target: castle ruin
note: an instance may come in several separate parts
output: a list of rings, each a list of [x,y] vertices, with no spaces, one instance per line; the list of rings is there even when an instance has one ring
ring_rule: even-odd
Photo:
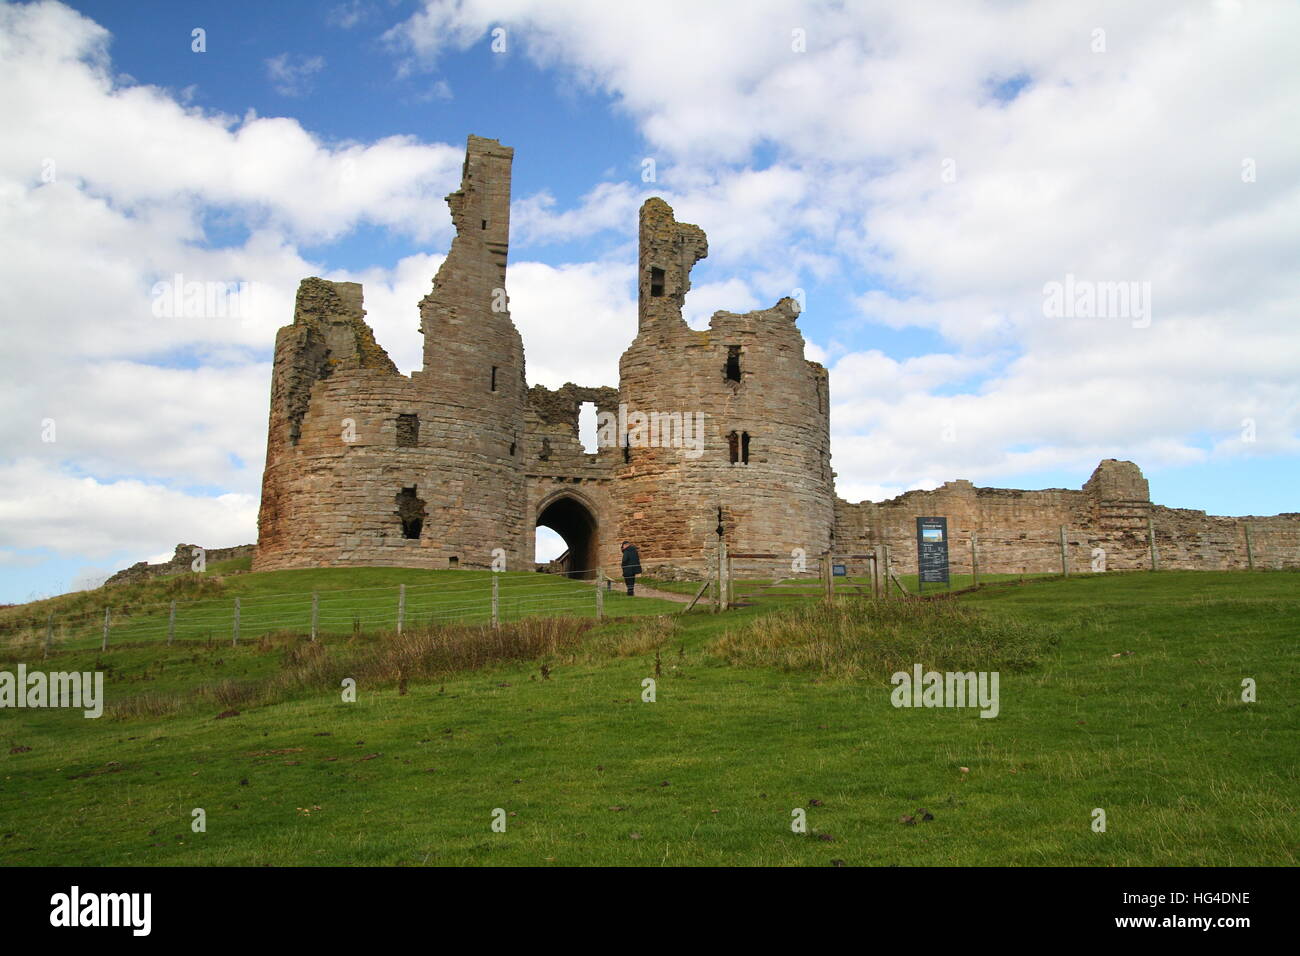
[[[681,316],[692,268],[709,251],[703,230],[677,221],[665,201],[649,198],[639,211],[638,334],[621,357],[618,387],[566,385],[554,390],[527,384],[522,340],[511,319],[506,291],[512,148],[470,135],[460,189],[447,197],[456,233],[430,293],[419,303],[424,368],[402,375],[366,325],[360,284],[307,278],[298,289],[294,319],[276,337],[267,450],[254,570],[350,565],[440,568],[533,568],[536,527],[553,528],[569,547],[558,569],[580,577],[618,574],[620,541],[635,541],[649,574],[699,576],[724,539],[740,574],[787,576],[796,548],[808,556],[810,573],[823,552],[851,555],[888,543],[902,569],[915,567],[914,519],[920,515],[948,516],[954,572],[963,569],[963,541],[978,533],[981,571],[1014,573],[1059,569],[1059,559],[1040,546],[1043,536],[1066,526],[1074,567],[1085,568],[1094,548],[1104,547],[1112,570],[1149,566],[1153,530],[1162,567],[1219,568],[1300,564],[1300,515],[1225,519],[1152,505],[1142,472],[1132,462],[1103,461],[1082,490],[1024,491],[978,488],[963,480],[878,503],[837,500],[830,460],[827,369],[805,358],[794,299],[745,314],[717,312],[706,330],[692,330]],[[579,409],[593,402],[606,426],[596,453],[585,452],[578,435]]]

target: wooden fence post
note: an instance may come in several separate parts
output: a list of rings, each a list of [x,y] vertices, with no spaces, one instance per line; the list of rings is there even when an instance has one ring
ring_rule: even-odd
[[[104,616],[102,645],[101,650],[106,651],[109,643],[110,621],[110,609],[106,606]]]
[[[1253,542],[1251,525],[1248,523],[1244,525],[1246,547],[1248,567],[1249,570],[1254,570]]]
[[[493,573],[492,578],[491,601],[491,623],[493,627],[499,627],[500,622],[499,617],[499,578],[497,574]]]
[[[890,586],[891,571],[890,550],[887,544],[882,544],[883,556],[883,575],[882,579],[884,588],[884,595],[885,599],[889,599],[890,595],[889,584]]]
[[[310,632],[311,642],[317,641],[317,632],[319,605],[319,597],[318,592],[314,590],[312,593],[312,602]]]
[[[1067,541],[1067,529],[1063,524],[1060,528],[1060,544],[1061,558],[1062,576],[1069,576],[1068,550]]]
[[[604,581],[603,570],[597,569],[595,584],[596,612],[596,618],[599,622],[604,619],[603,585]]]
[[[397,614],[397,634],[400,636],[403,630],[405,610],[406,588],[406,584],[399,584],[399,594]]]
[[[973,586],[978,586],[978,556],[977,533],[972,531],[971,538],[972,580]]]
[[[719,538],[718,562],[718,607],[719,611],[728,609],[727,596],[726,568],[727,564],[727,551],[725,538]]]
[[[176,605],[176,601],[172,600],[170,604],[168,628],[168,636],[167,641],[168,645],[173,644],[175,633]]]
[[[1153,520],[1149,515],[1148,520],[1148,526],[1150,557],[1151,571],[1157,571],[1159,563]]]
[[[240,615],[241,607],[240,598],[236,597],[234,601],[233,626],[232,639],[232,646],[238,646],[240,627]]]

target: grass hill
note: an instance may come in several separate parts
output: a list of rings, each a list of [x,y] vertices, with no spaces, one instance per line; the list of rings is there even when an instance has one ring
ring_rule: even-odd
[[[486,626],[489,573],[351,569],[245,574],[214,568],[215,575],[153,580],[115,593],[88,592],[0,611],[1,669],[103,670],[109,703],[104,718],[87,721],[78,710],[0,710],[0,862],[6,865],[643,864],[1296,865],[1297,635],[1300,616],[1300,577],[1292,573],[1169,572],[1095,575],[996,584],[938,601],[878,601],[847,595],[830,607],[813,595],[742,581],[737,594],[747,606],[722,614],[609,592],[598,623],[592,584],[525,574],[499,579],[502,626]],[[983,720],[974,709],[895,709],[889,675],[915,663],[939,670],[999,670],[1000,714]],[[315,644],[304,635],[313,589],[335,613]],[[166,644],[166,618],[174,598],[195,626]],[[98,647],[104,605],[121,616],[106,653]],[[67,622],[44,660],[44,629],[50,611]],[[408,584],[406,628],[396,635],[394,591]],[[228,612],[241,599],[241,641],[232,647]],[[1257,682],[1258,702],[1242,702],[1242,679]],[[806,813],[808,834],[791,832],[792,811]],[[356,680],[356,702],[343,702],[342,679]],[[194,809],[205,811],[206,833],[190,829]],[[1091,829],[1095,808],[1106,811],[1106,832]],[[655,680],[655,702],[644,701],[646,678]],[[491,829],[499,808],[506,832]]]

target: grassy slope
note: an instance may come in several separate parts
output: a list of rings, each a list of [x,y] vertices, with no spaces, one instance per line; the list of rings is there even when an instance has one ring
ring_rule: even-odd
[[[994,588],[960,598],[990,613],[1043,621],[1061,638],[1042,665],[1024,674],[1002,674],[1002,715],[986,721],[972,711],[896,710],[889,705],[887,675],[865,681],[826,681],[811,673],[725,666],[708,649],[723,628],[739,629],[767,607],[687,616],[664,657],[656,704],[640,702],[641,681],[654,671],[650,656],[578,656],[541,679],[535,665],[503,666],[409,689],[363,687],[356,705],[322,692],[215,721],[217,706],[199,706],[173,718],[87,721],[68,711],[0,711],[0,863],[221,865],[314,863],[451,864],[827,864],[1291,864],[1296,863],[1296,642],[1300,578],[1293,574],[1168,573],[1082,577]],[[109,694],[178,688],[214,678],[267,676],[279,666],[276,654],[253,647],[150,645],[110,650]],[[68,650],[50,662],[61,670],[93,666],[97,652]],[[790,833],[790,813],[817,800],[807,811],[812,838]],[[512,814],[505,834],[490,831],[490,813],[498,806]],[[1258,680],[1258,703],[1240,703],[1241,678]],[[897,819],[924,805],[933,821],[905,827]],[[190,833],[190,811],[206,808],[208,832]],[[1106,834],[1089,829],[1094,806],[1109,814]],[[6,756],[14,743],[33,749]]]
[[[0,610],[0,643],[35,650],[45,640],[47,615],[53,611],[55,648],[100,648],[105,607],[111,609],[110,647],[137,642],[166,642],[170,600],[177,600],[176,641],[232,642],[234,599],[240,598],[240,640],[251,640],[269,632],[309,628],[313,591],[319,592],[318,632],[328,635],[350,635],[356,625],[367,631],[395,626],[399,584],[407,585],[405,616],[407,625],[454,620],[485,623],[490,619],[492,575],[485,572],[388,568],[332,568],[240,574],[249,558],[213,564],[204,575],[187,574],[74,594]],[[500,618],[509,620],[544,612],[595,617],[594,585],[538,573],[514,572],[498,574]],[[606,593],[607,610],[613,614],[657,613],[672,605],[631,600],[617,588]]]

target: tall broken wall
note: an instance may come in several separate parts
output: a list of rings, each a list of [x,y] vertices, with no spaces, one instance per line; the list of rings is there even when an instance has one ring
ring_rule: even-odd
[[[425,341],[425,368],[408,378],[396,369],[365,323],[360,285],[310,278],[300,285],[293,324],[280,330],[277,337],[255,570],[347,564],[425,567],[489,567],[495,548],[504,550],[511,567],[531,566],[520,447],[524,428],[524,365],[522,343],[509,316],[505,291],[511,151],[492,140],[470,137],[461,189],[447,198],[458,232],[431,292],[419,305]]]
[[[626,448],[616,461],[613,498],[619,538],[636,542],[645,567],[664,565],[702,570],[722,534],[731,552],[788,556],[797,547],[815,555],[827,546],[834,517],[833,475],[830,468],[827,373],[819,364],[804,359],[804,341],[796,325],[797,305],[787,298],[771,308],[745,314],[715,313],[707,330],[692,330],[681,315],[692,266],[707,255],[707,239],[698,227],[677,222],[669,205],[653,198],[641,207],[640,230],[638,335],[620,359],[620,399],[628,414],[681,416],[681,420],[703,426],[700,454],[663,443],[638,445],[631,422],[619,440]],[[618,540],[611,540],[605,550],[606,561],[616,560]]]

